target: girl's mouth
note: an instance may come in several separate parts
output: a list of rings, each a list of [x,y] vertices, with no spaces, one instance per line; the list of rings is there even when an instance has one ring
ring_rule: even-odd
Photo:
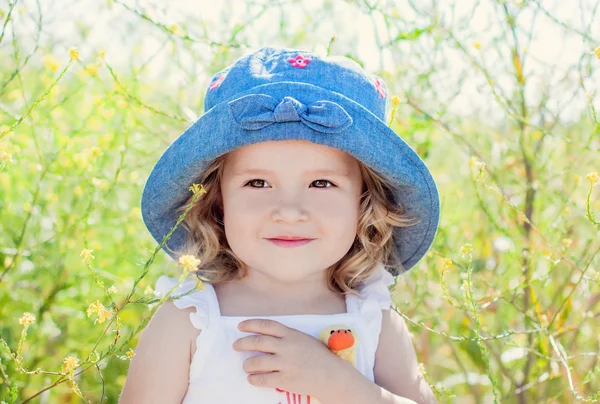
[[[273,239],[266,239],[269,241],[281,247],[288,248],[296,247],[304,245],[314,240],[312,239],[291,240]]]

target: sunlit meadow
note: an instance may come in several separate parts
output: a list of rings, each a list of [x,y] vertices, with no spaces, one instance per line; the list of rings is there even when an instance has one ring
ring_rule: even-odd
[[[386,122],[420,154],[438,182],[442,206],[440,227],[433,247],[418,265],[399,278],[391,293],[407,323],[423,370],[440,403],[571,403],[579,400],[596,402],[600,395],[600,271],[600,185],[600,126],[598,114],[600,73],[600,20],[597,0],[374,1],[231,1],[218,10],[209,2],[0,0],[0,403],[117,402],[141,330],[162,301],[151,289],[159,275],[182,277],[199,264],[192,256],[180,263],[172,261],[143,227],[139,204],[144,181],[163,150],[202,114],[204,92],[214,74],[243,54],[265,45],[310,49],[318,53],[347,55],[385,80],[392,96]],[[202,198],[201,185],[189,189]]]

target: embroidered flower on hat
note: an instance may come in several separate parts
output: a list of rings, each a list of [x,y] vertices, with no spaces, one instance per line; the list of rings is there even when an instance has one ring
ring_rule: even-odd
[[[311,60],[312,59],[304,57],[300,54],[299,54],[294,58],[290,58],[289,61],[292,66],[298,68],[304,68],[308,65]]]
[[[385,88],[381,79],[377,77],[376,79],[375,77],[375,86],[377,91],[381,98],[385,98],[386,92]]]
[[[223,73],[221,73],[215,80],[214,78],[210,86],[210,90],[214,90],[215,88],[219,87],[222,82],[226,76],[227,74],[227,72]]]

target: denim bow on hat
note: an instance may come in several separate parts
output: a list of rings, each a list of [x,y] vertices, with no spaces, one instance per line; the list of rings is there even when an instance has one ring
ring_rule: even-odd
[[[238,125],[247,130],[257,130],[278,122],[291,122],[300,121],[314,130],[325,133],[338,133],[349,127],[352,123],[352,118],[343,107],[334,102],[322,100],[306,105],[290,96],[285,96],[281,102],[274,97],[264,94],[250,94],[229,102],[229,110],[232,117]]]

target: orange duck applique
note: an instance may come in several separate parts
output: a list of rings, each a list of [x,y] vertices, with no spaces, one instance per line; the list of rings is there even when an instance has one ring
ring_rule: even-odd
[[[340,358],[349,362],[354,366],[356,366],[357,345],[357,336],[353,334],[350,328],[344,325],[334,325],[323,329],[319,335],[318,339],[327,345],[332,352]]]

